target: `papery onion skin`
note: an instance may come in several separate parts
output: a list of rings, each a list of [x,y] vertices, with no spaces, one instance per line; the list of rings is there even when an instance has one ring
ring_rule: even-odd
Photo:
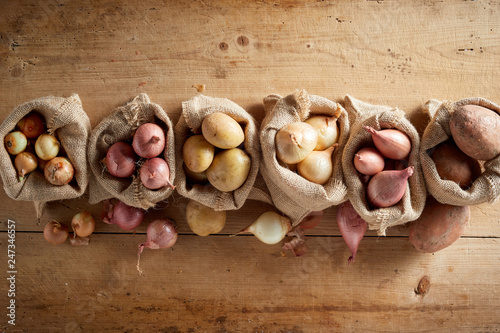
[[[50,160],[54,158],[58,155],[60,148],[60,144],[58,140],[53,136],[49,134],[41,134],[37,139],[35,143],[35,150],[38,157],[44,160]]]
[[[385,165],[384,157],[376,148],[370,147],[366,147],[361,149],[355,154],[354,159],[354,165],[357,171],[365,175],[371,176],[376,174],[384,169]]]
[[[159,189],[165,186],[168,186],[173,189],[176,187],[170,182],[170,170],[169,166],[167,162],[161,158],[158,157],[147,160],[141,167],[140,172],[140,178],[142,183],[146,188],[151,189]]]
[[[316,131],[318,135],[317,143],[314,149],[320,151],[324,150],[338,142],[339,132],[337,122],[338,117],[330,116],[319,115],[311,117],[304,121],[311,125]]]
[[[82,211],[82,212],[75,214],[72,219],[71,225],[74,232],[75,236],[84,237],[88,237],[94,232],[95,228],[95,221],[92,216],[88,211]]]
[[[15,167],[18,172],[19,179],[21,182],[24,178],[24,176],[30,173],[35,170],[36,170],[38,163],[38,158],[32,153],[24,151],[16,156],[14,162]]]
[[[18,122],[17,126],[23,133],[26,137],[31,139],[36,138],[45,132],[45,126],[44,121],[41,115],[35,112],[31,112],[24,117]]]
[[[25,135],[20,131],[15,131],[10,133],[9,133],[5,136],[4,140],[5,146],[9,154],[13,155],[17,155],[24,151],[28,145],[28,141]]]
[[[411,150],[411,142],[409,138],[406,134],[399,130],[395,129],[386,129],[376,130],[369,126],[364,126],[364,129],[368,131],[372,135],[372,139],[376,147],[384,157],[389,158],[396,160],[402,160],[407,158]]]
[[[68,229],[66,225],[62,224],[55,220],[53,220],[45,225],[43,233],[44,234],[44,238],[50,243],[55,245],[59,245],[65,242],[68,237],[69,234]]]
[[[142,270],[140,268],[140,256],[145,248],[157,249],[161,249],[170,248],[174,246],[177,241],[178,237],[178,233],[174,223],[170,220],[166,218],[163,218],[152,221],[149,225],[147,229],[147,240],[143,243],[138,246],[138,260],[136,266],[139,273],[142,274]]]
[[[53,185],[57,185],[59,186],[68,184],[73,178],[74,174],[74,169],[71,163],[67,158],[63,157],[55,157],[47,163],[44,169],[44,174],[46,179]]]
[[[336,217],[339,229],[345,242],[349,248],[351,252],[351,256],[349,257],[348,262],[350,265],[354,261],[361,239],[363,238],[367,228],[367,224],[365,220],[361,218],[357,212],[354,209],[350,201],[346,201],[338,207]]]
[[[132,145],[135,152],[138,155],[145,158],[151,158],[155,157],[159,155],[164,151],[166,142],[165,135],[162,128],[158,125],[153,123],[146,123],[138,127],[134,135]]]
[[[115,177],[124,178],[130,177],[134,174],[137,158],[133,148],[130,144],[123,142],[116,142],[108,149],[105,160],[106,164],[106,168],[109,173]]]
[[[383,171],[373,176],[370,180],[367,187],[367,194],[368,200],[373,207],[382,208],[389,207],[399,202],[404,195],[407,187],[407,179],[412,176],[414,170],[412,166],[411,166],[403,170],[391,170]]]
[[[317,132],[311,125],[304,122],[295,122],[286,125],[277,132],[275,139],[276,154],[278,159],[288,164],[295,164],[303,160],[309,153],[313,151],[316,146],[318,138]]]
[[[89,245],[90,241],[90,237],[88,235],[87,237],[73,236],[74,237],[70,237],[70,244],[73,246],[85,246]]]
[[[146,211],[140,208],[129,206],[123,202],[119,200],[116,204],[112,204],[109,200],[104,201],[103,214],[103,222],[110,224],[116,224],[120,228],[125,231],[130,231],[135,229],[141,224],[145,217]]]

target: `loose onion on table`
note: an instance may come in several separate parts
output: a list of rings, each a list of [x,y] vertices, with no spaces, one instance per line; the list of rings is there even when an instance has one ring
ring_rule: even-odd
[[[350,251],[351,251],[351,255],[348,259],[348,263],[350,264],[354,262],[361,239],[364,237],[367,227],[366,221],[362,219],[359,215],[354,209],[350,201],[346,201],[338,207],[336,217],[338,226],[342,236]]]
[[[259,216],[251,225],[239,231],[236,235],[243,233],[251,233],[264,243],[272,245],[277,243],[281,241],[287,234],[291,229],[291,222],[289,218],[277,213],[273,211],[268,211]]]
[[[44,234],[44,238],[50,243],[55,245],[59,245],[65,242],[68,237],[69,234],[68,229],[66,225],[62,224],[55,220],[53,220],[45,225],[43,233]]]
[[[71,224],[72,228],[74,232],[75,236],[83,237],[87,237],[91,235],[94,231],[95,227],[95,221],[92,216],[88,211],[82,211],[82,212],[75,214],[72,219]]]
[[[105,200],[103,204],[103,210],[101,216],[103,221],[108,224],[115,224],[123,230],[128,231],[133,230],[141,224],[145,217],[146,211],[140,208],[129,206],[123,202],[119,200],[114,204],[109,200]]]
[[[364,129],[370,133],[376,148],[386,157],[396,160],[402,160],[407,158],[411,150],[411,142],[409,138],[406,134],[399,130],[395,129],[385,129],[377,130],[369,126],[364,126]]]
[[[146,158],[153,158],[159,155],[164,151],[166,142],[165,134],[160,126],[156,124],[152,123],[145,123],[138,127],[134,135],[132,144],[133,148],[137,155]]]
[[[106,154],[105,162],[107,171],[112,175],[116,177],[122,178],[131,177],[135,170],[137,159],[137,157],[132,146],[125,142],[116,142],[109,148]]]
[[[161,249],[170,248],[174,246],[178,238],[178,233],[174,223],[170,220],[166,218],[163,218],[152,221],[149,225],[147,229],[147,238],[146,242],[142,243],[138,246],[138,258],[137,262],[136,267],[139,273],[142,274],[142,270],[140,268],[140,258],[144,248],[157,249]]]

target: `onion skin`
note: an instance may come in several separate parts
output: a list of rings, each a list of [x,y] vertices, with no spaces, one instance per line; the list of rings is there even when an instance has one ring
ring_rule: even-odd
[[[348,262],[349,264],[353,263],[361,240],[363,238],[367,228],[367,223],[359,215],[354,209],[350,201],[346,201],[338,207],[336,217],[339,229],[345,242],[349,248],[352,255],[349,257]]]
[[[295,164],[303,160],[309,153],[313,151],[316,146],[318,138],[316,130],[311,125],[304,122],[294,122],[286,125],[277,132],[275,139],[276,152],[278,159],[287,164]]]
[[[178,238],[178,233],[174,223],[170,220],[166,218],[161,219],[157,219],[150,223],[147,229],[147,240],[143,243],[138,246],[138,260],[136,266],[139,273],[142,274],[142,270],[140,268],[140,256],[145,248],[157,249],[161,249],[170,248],[174,246]]]
[[[59,245],[65,242],[68,237],[69,233],[67,228],[66,225],[62,224],[55,220],[46,224],[43,231],[44,237],[48,242],[55,245]]]
[[[164,151],[166,142],[165,134],[160,126],[153,123],[146,123],[138,127],[133,138],[132,146],[136,154],[144,158],[153,158],[159,155]]]
[[[105,223],[112,224],[116,224],[120,228],[125,231],[129,231],[133,230],[139,226],[144,219],[146,212],[145,210],[127,205],[121,201],[119,201],[113,205],[109,200],[105,200],[103,207],[102,218]]]
[[[45,132],[45,128],[44,121],[41,115],[35,112],[31,112],[24,117],[18,122],[17,126],[23,133],[26,137],[31,139],[36,138]]]
[[[140,170],[140,177],[141,181],[146,188],[151,189],[158,189],[167,186],[173,189],[176,187],[169,181],[170,175],[170,169],[167,162],[161,158],[157,157],[148,160],[143,164]]]
[[[24,176],[30,173],[35,170],[36,170],[38,163],[38,158],[32,153],[24,151],[16,156],[14,162],[15,167],[18,172],[19,180],[22,181],[24,180]]]
[[[390,207],[400,201],[404,195],[407,187],[407,179],[413,175],[413,167],[411,166],[403,170],[391,170],[383,171],[373,176],[370,180],[367,187],[367,194],[368,200],[373,207],[380,208]]]
[[[357,171],[365,175],[370,176],[374,175],[383,170],[384,170],[385,164],[384,158],[380,152],[376,148],[370,147],[366,147],[361,149],[355,154],[354,159],[354,165]]]
[[[107,152],[105,161],[107,170],[110,174],[116,177],[123,178],[131,177],[134,173],[137,159],[136,155],[132,146],[124,142],[117,142],[110,147]]]
[[[17,155],[24,151],[28,145],[28,141],[25,135],[20,131],[15,131],[10,133],[9,133],[5,136],[4,140],[5,146],[9,154],[13,155]]]
[[[74,174],[74,169],[71,163],[67,158],[63,157],[55,157],[47,163],[44,169],[44,174],[46,179],[53,185],[59,186],[68,184],[73,178]]]
[[[372,134],[372,138],[376,148],[378,149],[383,156],[396,160],[402,160],[407,158],[411,150],[411,142],[409,138],[406,134],[399,130],[395,129],[383,129],[378,131],[373,128],[368,126],[364,126],[365,130]]]
[[[282,250],[286,251],[287,250],[291,250],[295,257],[299,257],[305,255],[308,251],[306,244],[305,234],[303,229],[299,225],[286,235],[292,237],[282,246]]]

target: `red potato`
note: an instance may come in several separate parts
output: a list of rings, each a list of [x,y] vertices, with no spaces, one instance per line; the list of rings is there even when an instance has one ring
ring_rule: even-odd
[[[409,234],[409,241],[418,252],[432,253],[441,250],[449,246],[459,239],[467,227],[470,221],[470,206],[455,206],[442,204],[431,198],[427,202],[422,214],[418,219],[410,223]]]
[[[500,115],[490,109],[476,105],[465,105],[457,108],[450,116],[450,130],[453,138],[458,147],[466,154],[475,159],[480,160],[491,160],[500,154]]]
[[[464,153],[455,145],[453,141],[449,140],[438,145],[434,150],[431,155],[436,167],[436,169],[441,179],[455,182],[464,190],[469,188],[477,177],[481,174],[481,168],[479,162]]]

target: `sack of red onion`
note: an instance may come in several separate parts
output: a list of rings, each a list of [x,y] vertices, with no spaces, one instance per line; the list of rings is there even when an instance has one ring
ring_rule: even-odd
[[[309,214],[314,211],[321,211],[346,200],[347,189],[343,179],[343,174],[341,164],[342,153],[349,134],[349,123],[347,113],[340,104],[319,96],[309,94],[302,90],[285,97],[273,94],[265,98],[264,103],[266,115],[261,125],[261,136],[262,158],[261,172],[268,187],[275,205],[278,209],[291,218],[293,226],[297,225]]]
[[[7,195],[16,200],[34,201],[38,219],[41,217],[46,202],[50,201],[75,198],[83,195],[88,183],[86,156],[87,141],[90,133],[90,122],[83,108],[78,95],[75,94],[67,98],[50,96],[36,99],[18,106],[5,120],[0,127],[0,134],[4,141],[4,145],[0,149],[0,172]]]
[[[500,196],[500,106],[483,98],[467,98],[455,102],[430,100],[425,105],[423,111],[429,115],[430,120],[423,134],[420,149],[420,157],[422,168],[428,191],[441,203],[459,206],[469,206],[497,200]]]
[[[255,191],[253,187],[256,180],[259,168],[260,152],[257,122],[248,112],[230,100],[222,98],[213,98],[200,94],[182,103],[182,114],[174,129],[177,142],[176,153],[179,157],[176,162],[178,173],[174,183],[179,194],[218,211],[239,209]],[[264,192],[259,191],[261,198],[266,202]]]
[[[350,137],[345,147],[342,159],[345,179],[348,189],[348,195],[352,205],[362,219],[367,222],[369,229],[376,230],[379,235],[385,235],[386,229],[392,226],[403,224],[419,217],[424,207],[427,194],[419,160],[419,151],[420,141],[419,136],[415,128],[405,116],[404,112],[398,109],[385,106],[373,105],[345,96],[345,107],[352,122]]]
[[[89,188],[89,204],[95,204],[107,199],[116,198],[129,206],[145,209],[153,208],[157,203],[166,199],[174,192],[173,180],[175,176],[175,147],[173,126],[167,114],[158,104],[152,103],[146,94],[140,94],[127,104],[118,108],[110,115],[106,117],[93,129],[88,146],[88,159],[92,175]]]

